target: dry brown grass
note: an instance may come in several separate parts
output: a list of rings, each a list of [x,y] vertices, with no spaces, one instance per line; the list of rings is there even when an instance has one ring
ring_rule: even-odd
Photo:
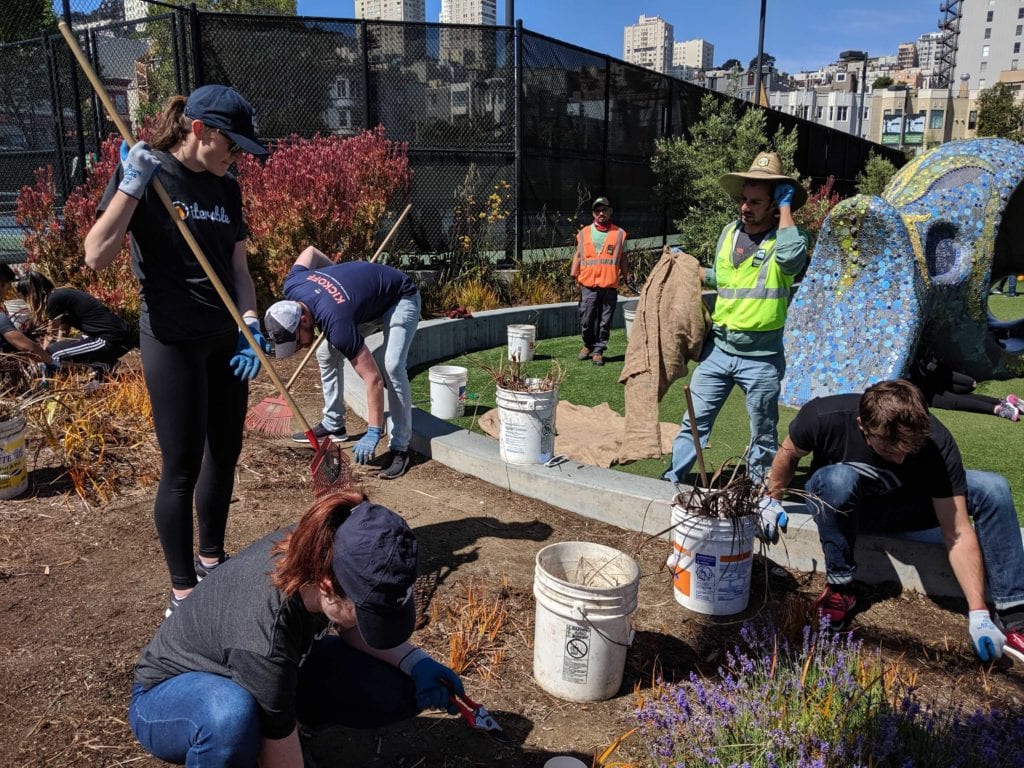
[[[126,484],[145,485],[156,479],[158,466],[150,403],[141,372],[126,370],[104,383],[91,393],[86,392],[84,377],[73,373],[51,381],[48,389],[36,396],[27,412],[31,426],[43,437],[36,454],[45,447],[53,451],[64,468],[76,494],[84,500],[107,502]]]

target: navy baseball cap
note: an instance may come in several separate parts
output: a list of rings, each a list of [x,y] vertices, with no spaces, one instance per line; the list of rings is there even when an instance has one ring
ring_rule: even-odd
[[[345,595],[355,604],[358,630],[368,645],[376,649],[389,649],[399,646],[410,637],[415,627],[416,613],[413,589],[418,569],[418,551],[415,536],[404,519],[386,507],[365,501],[354,508],[347,519],[337,528],[334,539],[332,570]]]
[[[256,140],[256,128],[255,111],[248,101],[235,89],[225,85],[205,85],[196,89],[187,99],[184,111],[185,116],[221,131],[245,151],[255,155],[265,155],[269,151]]]

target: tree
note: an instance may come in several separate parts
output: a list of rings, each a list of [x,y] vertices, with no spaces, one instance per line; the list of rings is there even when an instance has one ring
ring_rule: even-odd
[[[897,168],[891,161],[871,151],[864,168],[856,177],[855,181],[858,194],[867,195],[880,195],[896,172]]]
[[[762,57],[762,68],[770,69],[774,68],[776,58],[767,52],[763,52]],[[747,68],[751,70],[756,70],[757,66],[757,58],[755,55],[751,60]]]
[[[40,37],[44,31],[53,30],[56,25],[51,3],[47,0],[6,0],[4,10],[0,17],[0,44],[12,43]]]
[[[873,82],[872,87],[873,90],[882,89],[886,88],[894,83],[893,78],[888,75],[881,75]]]
[[[998,82],[990,88],[983,89],[978,97],[977,103],[978,107],[977,137],[1001,137],[1024,142],[1024,105],[1016,100],[1014,91],[1006,83]]]
[[[742,68],[741,62],[735,58],[730,58],[720,65],[719,69],[730,71],[736,69]]]
[[[675,226],[682,236],[682,248],[708,265],[713,259],[715,245],[722,228],[737,215],[736,204],[721,189],[717,180],[726,173],[747,169],[758,152],[767,150],[779,153],[784,172],[796,178],[797,174],[793,159],[797,146],[796,130],[787,133],[780,128],[772,137],[767,137],[765,112],[760,109],[742,109],[736,102],[709,93],[702,100],[698,121],[690,128],[691,139],[672,137],[658,141],[652,163],[661,197],[667,204]]]

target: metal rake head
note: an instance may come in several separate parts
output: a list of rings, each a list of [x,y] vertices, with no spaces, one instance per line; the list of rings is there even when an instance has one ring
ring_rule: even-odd
[[[310,465],[314,495],[315,499],[336,490],[346,490],[353,487],[353,475],[350,461],[342,450],[340,445],[335,444],[328,435],[320,444]]]

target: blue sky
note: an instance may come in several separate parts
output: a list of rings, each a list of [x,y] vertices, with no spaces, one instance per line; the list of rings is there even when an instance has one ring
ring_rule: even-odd
[[[515,14],[528,29],[620,58],[623,53],[623,27],[636,22],[641,14],[661,17],[673,25],[675,40],[704,38],[715,45],[714,62],[718,64],[734,57],[746,64],[756,55],[761,0],[644,0],[636,5],[608,0],[514,0]],[[775,56],[780,69],[790,72],[816,68],[835,60],[840,50],[865,50],[871,55],[894,54],[899,43],[915,41],[922,33],[936,31],[940,0],[767,0],[765,51]],[[353,0],[298,0],[299,14],[351,18],[354,14]],[[427,21],[438,21],[441,0],[426,0]],[[505,19],[505,0],[498,0],[498,23]]]

